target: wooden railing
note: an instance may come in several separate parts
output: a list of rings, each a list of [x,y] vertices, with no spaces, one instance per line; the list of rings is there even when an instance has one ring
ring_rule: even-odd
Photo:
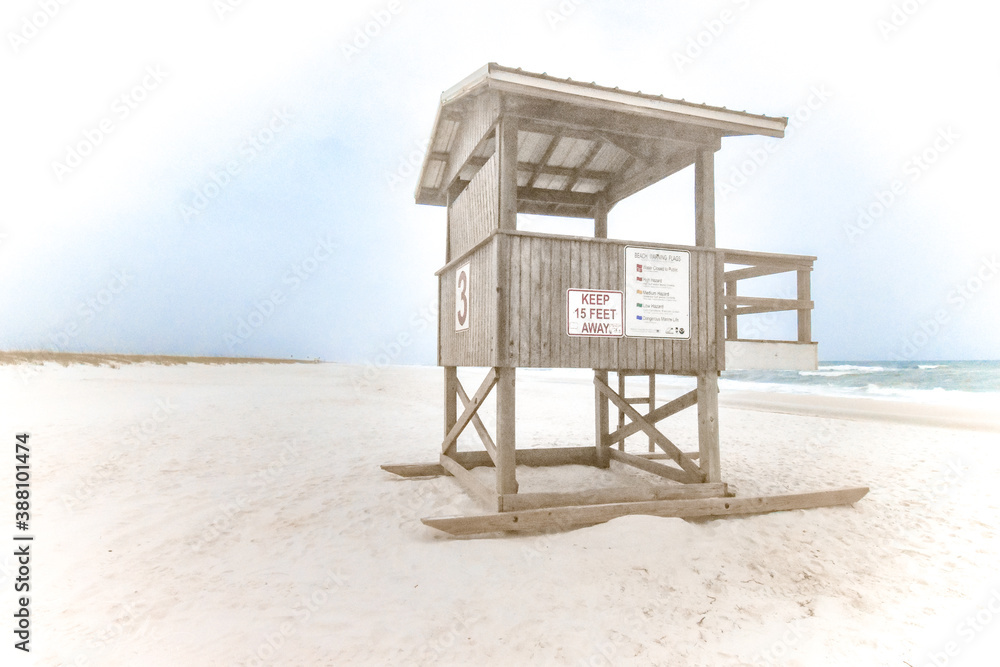
[[[723,300],[727,340],[739,340],[738,316],[750,314],[789,311],[798,311],[797,338],[798,342],[812,342],[811,321],[811,312],[814,306],[810,293],[810,274],[816,257],[730,250],[722,250],[724,264],[740,265],[744,267],[724,271],[725,294]],[[740,280],[785,273],[796,272],[796,299],[739,296],[738,285]]]

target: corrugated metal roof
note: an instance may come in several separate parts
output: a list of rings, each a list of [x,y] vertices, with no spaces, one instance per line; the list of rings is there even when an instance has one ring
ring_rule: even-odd
[[[518,157],[520,162],[525,162],[536,164],[540,161],[546,151],[553,140],[553,136],[541,133],[528,131],[523,131],[519,133]]]
[[[625,164],[628,159],[628,154],[613,144],[609,143],[604,143],[592,159],[589,167],[596,171],[618,171]]]
[[[490,63],[442,94],[442,105],[455,100],[487,81],[503,82],[574,94],[584,97],[601,98],[627,105],[641,100],[650,104],[652,108],[660,108],[665,111],[671,110],[696,117],[709,119],[742,118],[750,125],[760,125],[763,130],[784,129],[788,117],[774,117],[729,109],[724,106],[716,106],[665,97],[661,94],[650,94],[639,91],[629,91],[607,86],[551,76],[546,73],[536,73],[517,68],[510,68],[494,63]]]
[[[782,136],[787,120],[636,92],[632,92],[489,64],[444,93],[416,195],[418,203],[443,204],[452,178],[467,182],[496,150],[495,132],[486,125],[462,125],[474,113],[484,113],[483,100],[491,100],[494,121],[500,111],[497,94],[513,103],[502,107],[523,118],[518,125],[518,158],[517,181],[535,212],[587,215],[599,195],[607,198],[609,191],[620,199],[678,170],[694,160],[695,147],[718,149],[721,136],[752,134]],[[469,127],[483,127],[484,136],[469,136]],[[492,90],[491,97],[480,94]],[[552,191],[554,197],[539,191]]]

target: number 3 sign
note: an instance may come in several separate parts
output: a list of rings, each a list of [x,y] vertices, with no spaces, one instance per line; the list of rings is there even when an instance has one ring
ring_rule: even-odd
[[[469,329],[470,264],[466,263],[457,270],[456,277],[455,310],[455,330],[458,331]]]

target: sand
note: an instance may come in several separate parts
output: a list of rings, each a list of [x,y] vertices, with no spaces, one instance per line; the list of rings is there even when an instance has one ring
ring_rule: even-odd
[[[872,492],[857,505],[701,522],[635,516],[569,532],[457,540],[423,526],[419,517],[480,511],[448,477],[404,481],[379,469],[379,463],[433,461],[442,429],[440,368],[370,369],[332,364],[59,365],[0,365],[0,433],[31,432],[33,485],[32,654],[36,665],[937,665],[991,665],[1000,646],[1000,495],[998,434],[959,414],[944,428],[898,417],[922,409],[875,403],[847,411],[844,404],[812,396],[805,402],[782,395],[722,396],[721,423],[723,476],[741,496],[867,484]],[[518,376],[518,436],[521,447],[590,444],[594,389],[576,375],[523,371]],[[518,468],[522,488],[559,490],[612,482],[632,474],[615,466],[611,470]],[[665,421],[667,433],[686,450],[696,442],[695,414],[689,410]],[[14,558],[0,557],[4,609],[13,607]],[[13,489],[13,457],[1,469],[4,488]],[[461,373],[468,386],[478,381],[475,372]]]

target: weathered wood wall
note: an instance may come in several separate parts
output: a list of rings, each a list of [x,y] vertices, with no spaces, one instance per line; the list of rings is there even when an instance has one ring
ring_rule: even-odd
[[[458,196],[448,209],[450,235],[450,257],[459,257],[498,228],[499,214],[499,179],[498,156],[495,152],[484,166],[479,169],[469,184]]]
[[[498,293],[497,262],[497,250],[498,238],[494,236],[467,256],[450,263],[439,274],[439,366],[470,366],[491,367],[496,366],[496,338]],[[470,325],[468,329],[455,332],[456,273],[467,261],[470,265],[469,278],[469,311]]]
[[[441,365],[457,365],[642,370],[682,374],[722,370],[724,363],[724,341],[721,304],[716,292],[722,283],[722,262],[715,249],[682,247],[690,253],[690,339],[682,340],[625,337],[607,338],[571,336],[567,335],[566,289],[624,290],[624,250],[627,244],[656,248],[671,248],[661,244],[640,244],[609,240],[562,237],[520,232],[500,233],[471,255],[475,305],[469,331],[454,332],[455,271],[465,260],[453,262],[441,273]],[[499,276],[497,268],[498,252],[506,252],[508,276]],[[507,299],[498,299],[498,290],[505,290]],[[506,302],[505,312],[497,312],[498,304]],[[499,335],[505,339],[497,346]]]

